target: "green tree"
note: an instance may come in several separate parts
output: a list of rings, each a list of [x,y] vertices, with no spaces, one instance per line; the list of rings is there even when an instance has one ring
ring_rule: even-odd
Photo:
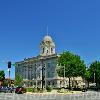
[[[70,78],[73,77],[82,76],[83,78],[86,70],[86,65],[85,65],[83,60],[81,60],[80,56],[74,54],[68,51],[63,52],[62,55],[61,53],[59,58],[58,56],[58,64],[60,67],[58,69],[58,75],[62,77],[63,75],[64,77],[64,65],[65,67],[65,77],[68,77],[69,79],[69,88],[71,88],[70,85]]]
[[[4,80],[2,85],[4,86],[8,86],[9,82],[9,80]]]
[[[90,69],[88,68],[87,67],[84,77],[88,84],[88,88],[89,86],[89,82],[91,82],[91,78]]]
[[[4,71],[0,71],[0,81],[3,81],[5,79],[5,75]]]
[[[95,61],[93,62],[92,62],[89,69],[90,73],[90,76],[91,82],[95,82],[97,86],[98,83],[100,86],[100,61]]]
[[[16,74],[15,82],[15,86],[22,86],[23,80],[22,76],[18,74]]]

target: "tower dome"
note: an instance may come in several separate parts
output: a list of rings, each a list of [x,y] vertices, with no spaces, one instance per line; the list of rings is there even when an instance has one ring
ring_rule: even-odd
[[[45,43],[47,41],[52,42],[53,41],[51,37],[52,36],[46,35],[43,40]]]
[[[40,45],[40,50],[41,48],[40,53],[40,55],[45,56],[55,54],[55,43],[54,43],[52,38],[50,37],[52,36],[46,35],[43,39]]]

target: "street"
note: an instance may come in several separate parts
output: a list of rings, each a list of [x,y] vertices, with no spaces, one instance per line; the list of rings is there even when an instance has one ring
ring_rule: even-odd
[[[84,92],[86,93],[76,94],[18,94],[12,93],[14,94],[8,93],[0,93],[0,100],[99,100],[100,98],[100,92]]]

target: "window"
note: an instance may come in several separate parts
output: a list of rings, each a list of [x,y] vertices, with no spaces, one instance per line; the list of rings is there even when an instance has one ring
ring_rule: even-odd
[[[51,48],[51,53],[53,53],[53,48]]]
[[[48,85],[50,85],[50,81],[48,81]]]
[[[40,73],[39,74],[39,78],[41,78]]]
[[[42,53],[44,53],[45,49],[44,47]]]
[[[62,83],[62,81],[60,81],[60,86]]]
[[[47,49],[47,54],[49,52]]]

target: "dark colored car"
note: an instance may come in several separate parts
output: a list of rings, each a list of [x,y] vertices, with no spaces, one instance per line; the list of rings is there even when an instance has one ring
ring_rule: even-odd
[[[11,87],[7,87],[1,86],[0,88],[0,92],[8,93],[12,93],[16,90],[15,89]]]
[[[26,89],[23,87],[17,87],[15,91],[15,93],[20,94],[26,93]]]
[[[0,92],[2,92],[6,93],[7,89],[6,87],[1,86],[0,88]]]

